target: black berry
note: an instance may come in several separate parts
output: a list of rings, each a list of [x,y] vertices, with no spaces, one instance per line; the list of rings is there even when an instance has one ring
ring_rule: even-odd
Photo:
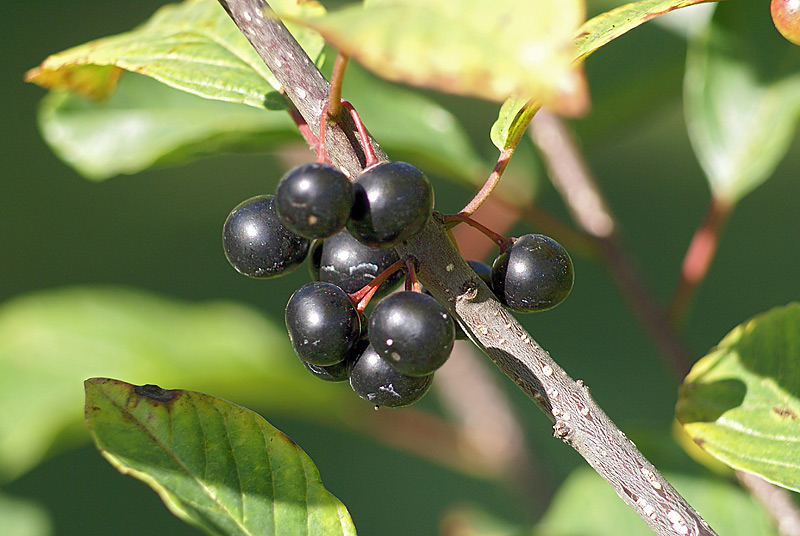
[[[298,166],[289,171],[281,180],[276,191],[276,210],[283,224],[297,234],[307,238],[324,238],[330,236],[343,228],[349,217],[352,208],[354,197],[352,184],[343,173],[331,165],[318,163],[311,163]]]
[[[377,354],[370,344],[353,366],[350,376],[350,384],[354,391],[362,398],[378,406],[391,407],[403,407],[414,403],[423,397],[432,383],[433,375],[415,377],[404,375],[391,366]]]
[[[441,366],[448,358],[452,349],[455,336],[455,325],[452,318],[436,299],[423,293],[405,291],[393,294],[381,301],[374,309],[369,319],[368,332],[371,343],[375,351],[393,367],[400,372],[409,376],[423,376],[431,374]]]
[[[497,257],[492,267],[492,287],[499,300],[511,310],[522,313],[547,310],[554,307],[563,301],[571,291],[574,278],[573,264],[566,250],[554,240],[544,235],[528,234],[517,238],[509,249]]]
[[[235,207],[226,219],[223,229],[223,248],[228,261],[238,271],[247,276],[257,278],[272,278],[288,273],[304,260],[309,249],[310,241],[299,236],[285,227],[278,218],[274,204],[274,196],[258,196],[247,200]]]
[[[325,366],[343,361],[359,339],[361,332],[361,322],[358,312],[347,294],[337,286],[322,282],[313,282],[305,285],[296,291],[290,298],[286,306],[285,319],[290,339],[296,353],[301,360],[312,365]]]
[[[307,370],[320,379],[330,382],[340,382],[348,380],[353,366],[355,362],[360,356],[369,344],[367,340],[361,338],[348,353],[347,357],[343,360],[335,364],[323,366],[318,365],[314,365],[305,361],[301,361]]]
[[[359,242],[346,231],[342,231],[313,245],[310,260],[310,270],[312,278],[335,284],[348,293],[354,293],[363,287],[400,258],[393,248],[383,249],[372,248]],[[380,287],[373,299],[378,299],[392,291],[404,277],[404,272],[399,270],[388,277]]]
[[[347,227],[353,236],[368,246],[385,248],[412,237],[420,232],[432,213],[434,198],[432,187],[426,175],[412,165],[402,162],[389,162],[372,167],[360,175],[354,183],[355,201]]]

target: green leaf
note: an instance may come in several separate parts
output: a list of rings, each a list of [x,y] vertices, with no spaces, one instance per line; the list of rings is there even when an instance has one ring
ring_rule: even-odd
[[[585,101],[585,85],[579,71],[571,64],[574,54],[572,35],[584,18],[584,6],[582,0],[562,0],[556,3],[548,0],[500,0],[490,3],[480,0],[453,0],[445,2],[431,2],[427,0],[384,0],[347,7],[322,17],[303,17],[301,22],[320,32],[328,42],[383,78],[451,93],[501,101],[514,93],[534,97],[557,109],[566,108],[575,102]]]
[[[207,98],[239,103],[264,108],[269,94],[280,87],[257,53],[216,0],[187,0],[180,4],[169,5],[160,9],[144,24],[132,31],[90,42],[49,57],[38,67],[27,73],[25,79],[50,89],[65,89],[103,99],[112,93],[122,69],[150,76],[170,86]],[[272,0],[272,7],[295,15],[317,15],[325,10],[314,0]],[[294,30],[295,36],[311,58],[319,58],[324,44],[320,36],[305,29]]]
[[[345,96],[356,106],[362,119],[385,150],[396,159],[403,159],[413,162],[431,173],[436,173],[471,184],[482,183],[491,167],[482,161],[471,144],[462,126],[450,112],[433,100],[413,91],[386,82],[376,78],[356,65],[350,65],[345,78]]]
[[[7,536],[50,536],[53,532],[52,523],[48,514],[42,507],[35,503],[0,493],[0,534]]]
[[[617,536],[621,534],[628,536],[652,536],[652,531],[639,516],[620,499],[606,481],[589,467],[576,469],[559,488],[547,511],[535,528],[534,534],[552,536]],[[719,534],[757,534],[763,536],[778,536],[768,517],[749,495],[740,488],[726,481],[682,474],[666,474],[667,478],[687,500]]]
[[[736,469],[754,473],[776,484],[800,492],[800,361],[800,303],[793,303],[766,312],[736,327],[711,352],[696,363],[681,387],[676,413],[686,432],[706,451]]]
[[[86,438],[80,412],[82,397],[80,385],[88,377],[102,375],[128,378],[141,383],[179,384],[278,411],[326,420],[352,411],[357,399],[343,386],[321,382],[309,374],[294,355],[283,326],[278,327],[251,308],[227,302],[181,302],[138,291],[114,287],[78,287],[47,291],[17,298],[0,306],[0,482],[20,475],[40,461],[52,447],[69,439]]]
[[[769,11],[757,2],[725,2],[717,7],[708,27],[691,41],[687,59],[684,96],[686,120],[694,150],[705,172],[714,196],[735,202],[768,179],[789,148],[800,116],[800,49],[782,38],[772,24]]]
[[[254,412],[221,399],[191,391],[162,389],[154,385],[136,386],[112,379],[95,378],[85,381],[85,404],[86,420],[94,440],[104,457],[121,472],[142,480],[156,491],[175,515],[213,535],[355,535],[355,529],[346,508],[322,486],[318,470],[309,457],[290,439]]]
[[[622,6],[599,15],[585,22],[574,35],[574,55],[571,60],[575,63],[579,63],[597,49],[651,19],[677,9],[709,1],[711,0],[644,0]],[[543,103],[516,95],[504,102],[497,120],[491,130],[491,139],[496,147],[502,150],[516,145],[536,112]]]
[[[97,101],[69,92],[51,92],[42,100],[39,111],[39,126],[44,138],[56,154],[85,177],[101,181],[119,174],[133,174],[151,167],[176,164],[212,154],[227,152],[265,151],[271,144],[289,139],[298,139],[298,130],[288,114],[277,114],[239,104],[210,100],[171,88],[148,77],[130,73],[122,78],[115,93],[107,100]]]
[[[586,22],[577,32],[575,42],[577,53],[575,60],[579,61],[584,59],[599,48],[651,19],[678,9],[715,0],[644,0],[627,4],[599,15]]]

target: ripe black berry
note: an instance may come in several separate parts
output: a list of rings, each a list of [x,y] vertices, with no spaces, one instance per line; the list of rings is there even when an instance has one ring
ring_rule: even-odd
[[[353,366],[355,362],[363,353],[369,343],[366,339],[360,339],[348,353],[347,357],[343,360],[335,364],[323,366],[316,365],[303,361],[301,361],[307,370],[320,379],[331,382],[340,382],[348,380]]]
[[[258,196],[247,200],[235,207],[226,219],[223,229],[223,248],[228,261],[238,271],[247,276],[257,278],[271,278],[288,273],[304,260],[307,254],[310,241],[297,235],[285,227],[280,221],[274,208],[274,196]]]
[[[383,249],[372,248],[359,242],[346,231],[341,231],[333,236],[315,244],[312,249],[310,261],[311,278],[335,284],[348,293],[354,293],[370,282],[400,258],[393,248]],[[399,270],[388,277],[373,298],[377,300],[391,292],[404,277],[403,271]]]
[[[301,361],[319,366],[333,365],[345,359],[358,340],[361,330],[361,323],[359,315],[347,294],[337,286],[322,282],[312,282],[303,286],[292,295],[286,307],[285,318],[287,329],[294,349]]]
[[[393,367],[400,372],[409,376],[424,376],[433,373],[447,360],[452,349],[455,336],[455,326],[452,318],[436,299],[423,293],[405,291],[393,294],[383,300],[375,307],[369,319],[368,332],[371,343],[375,351]]]
[[[276,191],[276,210],[283,224],[297,234],[307,238],[324,238],[332,235],[344,227],[352,209],[354,197],[352,184],[343,173],[331,165],[318,163],[310,163],[298,166],[289,171],[281,180]]]
[[[521,313],[546,310],[554,307],[564,300],[570,292],[573,284],[574,276],[572,261],[564,248],[554,240],[544,235],[528,234],[517,238],[509,249],[497,257],[492,267],[492,287],[499,300],[511,310]]]
[[[386,248],[416,235],[422,230],[432,212],[434,200],[433,190],[427,177],[418,168],[403,162],[388,162],[372,167],[360,175],[354,183],[355,201],[347,227],[353,236],[363,243],[372,247]]]
[[[402,374],[391,366],[377,354],[370,344],[354,365],[350,375],[350,384],[354,391],[362,398],[378,406],[393,407],[401,407],[410,405],[422,398],[432,383],[433,375],[413,377]]]

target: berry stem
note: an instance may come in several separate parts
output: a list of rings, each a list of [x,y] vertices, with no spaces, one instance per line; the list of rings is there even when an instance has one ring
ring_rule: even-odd
[[[328,107],[327,111],[331,118],[338,118],[341,113],[342,106],[341,97],[345,71],[348,64],[349,56],[339,52],[335,60],[331,76],[330,87],[330,91],[328,97]]]
[[[316,147],[317,151],[317,162],[322,164],[327,162],[328,159],[325,147],[325,136],[328,114],[328,104],[326,103],[323,107],[320,117],[319,124],[319,134],[318,139],[319,141]]]
[[[319,153],[320,140],[312,131],[310,127],[298,110],[291,102],[287,100],[290,104],[289,113],[292,119],[295,123],[299,131],[306,141],[318,155]]]
[[[500,154],[493,170],[485,183],[475,196],[464,208],[460,213],[466,216],[472,216],[477,209],[482,205],[491,194],[499,182],[500,179],[507,166],[509,161],[515,150],[516,144],[503,149]]]
[[[370,139],[365,127],[358,113],[355,109],[352,104],[345,100],[341,100],[341,105],[349,111],[358,131],[365,155],[365,169],[371,167],[379,162],[371,143],[370,144]]]
[[[391,275],[398,270],[403,268],[405,264],[403,260],[398,260],[387,268],[361,289],[349,295],[359,313],[363,313],[372,297],[383,282]]]
[[[465,223],[481,232],[493,241],[499,248],[501,253],[508,249],[513,243],[513,239],[504,237],[481,224],[462,212],[457,214],[448,215],[444,216],[444,223],[450,228],[456,224],[461,223]]]
[[[418,293],[422,291],[421,285],[416,276],[416,261],[412,256],[407,256],[404,260],[406,269],[405,290]]]

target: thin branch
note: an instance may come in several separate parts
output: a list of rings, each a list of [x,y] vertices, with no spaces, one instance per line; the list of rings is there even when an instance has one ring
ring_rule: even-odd
[[[496,187],[509,162],[510,159],[514,152],[516,144],[502,150],[494,167],[493,170],[485,183],[474,197],[462,210],[460,214],[466,216],[472,216],[477,209],[487,200]]]
[[[668,316],[672,324],[677,325],[684,319],[686,314],[699,286],[706,276],[716,253],[721,233],[734,206],[732,202],[712,196],[706,215],[694,235],[683,260],[679,282],[668,307]]]
[[[604,478],[610,483],[620,497],[660,536],[716,534],[701,517],[654,468],[596,404],[585,385],[570,378],[530,336],[509,312],[499,303],[486,285],[476,276],[448,239],[442,219],[435,213],[419,235],[395,248],[402,258],[410,254],[419,261],[419,279],[426,288],[456,316],[473,341],[510,378],[521,388],[554,423],[554,435],[574,448]],[[268,65],[310,125],[327,99],[328,84],[298,46],[289,33],[278,21],[261,16],[267,5],[263,0],[219,0]],[[351,167],[347,168],[353,177],[361,168],[357,139],[328,148],[331,158]],[[278,64],[272,60],[275,56],[282,58]],[[291,55],[282,46],[291,46]]]
[[[616,219],[604,199],[575,144],[571,134],[561,120],[545,110],[541,110],[534,119],[530,130],[531,136],[543,155],[551,180],[561,194],[574,219],[583,230],[596,238],[603,261],[618,286],[677,378],[683,378],[689,370],[693,361],[690,354],[672,328],[663,310],[652,297],[621,246],[616,233]]]
[[[344,76],[348,63],[349,57],[343,53],[339,53],[335,60],[331,76],[331,80],[330,91],[328,99],[328,112],[332,118],[336,118],[341,114],[341,99]]]

